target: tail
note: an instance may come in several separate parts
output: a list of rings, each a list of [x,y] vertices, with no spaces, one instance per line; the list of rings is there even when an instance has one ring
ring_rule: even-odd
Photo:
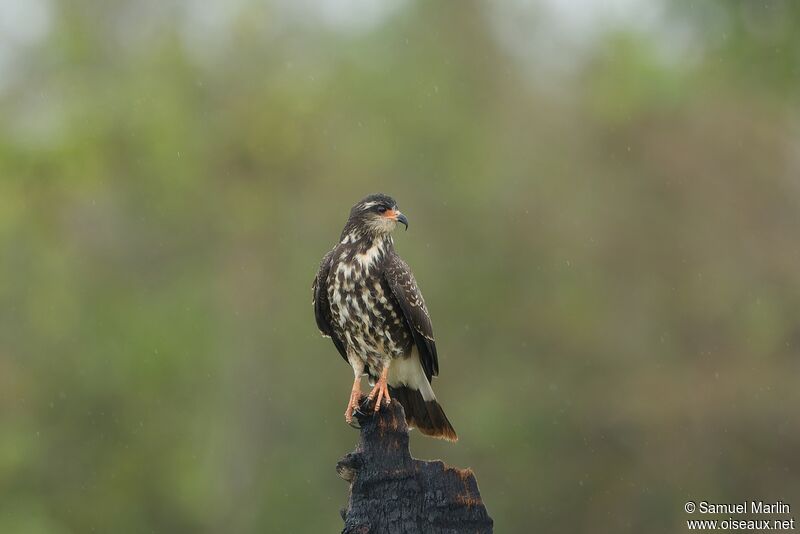
[[[398,400],[404,409],[407,423],[410,427],[417,428],[421,433],[429,436],[453,442],[457,441],[458,437],[442,408],[435,399],[427,401],[423,398],[421,392],[406,386],[390,387],[390,394],[393,400]]]

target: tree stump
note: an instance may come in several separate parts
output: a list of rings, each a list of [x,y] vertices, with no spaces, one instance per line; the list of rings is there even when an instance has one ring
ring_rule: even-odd
[[[412,458],[409,451],[409,434],[402,405],[393,401],[388,407],[384,407],[375,415],[365,405],[364,414],[355,414],[361,426],[359,443],[355,451],[348,454],[337,463],[337,473],[350,484],[348,507],[341,512],[345,523],[342,534],[476,534],[493,533],[493,523],[482,502],[475,477],[471,470],[449,467],[441,461],[423,461]]]

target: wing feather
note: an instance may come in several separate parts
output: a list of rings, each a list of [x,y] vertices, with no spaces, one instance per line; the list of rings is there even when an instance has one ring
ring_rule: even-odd
[[[420,357],[420,361],[427,377],[430,382],[432,376],[437,376],[439,371],[437,353],[431,320],[422,295],[410,268],[398,255],[394,254],[387,259],[384,272],[385,279],[402,310],[407,323],[412,332]]]
[[[332,325],[332,318],[328,296],[327,288],[333,250],[332,250],[324,256],[317,274],[312,285],[312,302],[314,309],[316,322],[321,334],[326,337],[330,337],[339,352],[346,362],[348,361],[345,348],[343,343],[338,337],[334,331]]]

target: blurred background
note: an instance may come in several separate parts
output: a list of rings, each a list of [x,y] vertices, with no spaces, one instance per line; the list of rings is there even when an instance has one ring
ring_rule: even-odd
[[[342,419],[352,374],[329,341],[317,335],[309,290],[322,255],[334,245],[352,204],[377,190],[395,196],[411,227],[395,236],[397,249],[413,267],[433,317],[441,359],[435,389],[462,440],[454,446],[412,434],[412,454],[474,469],[497,533],[683,532],[686,499],[720,502],[773,498],[800,508],[800,357],[800,3],[789,1],[654,1],[644,0],[438,3],[406,0],[197,1],[0,0],[0,532],[14,534],[339,532],[348,489],[333,468],[358,438]]]

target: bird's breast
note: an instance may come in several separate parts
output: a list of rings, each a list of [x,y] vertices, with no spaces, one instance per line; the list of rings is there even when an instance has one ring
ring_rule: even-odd
[[[375,259],[370,253],[360,255],[357,254],[348,259],[343,258],[332,268],[328,286],[328,293],[334,330],[345,341],[349,348],[367,360],[376,357],[398,357],[411,352],[412,338],[398,305],[382,276]]]

